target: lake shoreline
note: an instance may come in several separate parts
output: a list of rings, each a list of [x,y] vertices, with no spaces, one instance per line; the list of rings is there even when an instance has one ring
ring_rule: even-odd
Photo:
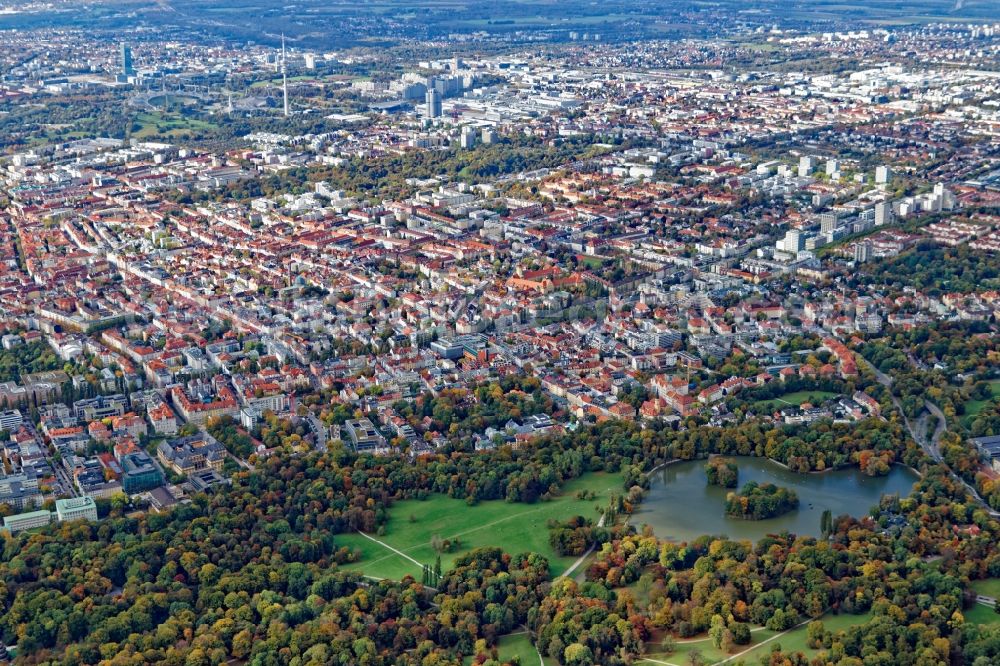
[[[705,458],[659,462],[649,473],[651,483],[642,502],[629,519],[632,525],[648,524],[660,538],[673,541],[689,541],[705,534],[726,534],[732,538],[757,540],[769,534],[785,531],[797,534],[819,537],[821,512],[828,510],[834,515],[867,516],[883,495],[909,496],[920,475],[905,465],[893,465],[888,475],[871,477],[852,465],[817,473],[798,473],[770,458],[762,456],[724,456],[733,460],[740,467],[740,482],[772,483],[793,490],[800,497],[800,508],[775,517],[755,520],[725,515],[725,496],[731,490],[709,485],[704,470]]]
[[[794,474],[803,475],[820,475],[838,471],[853,469],[860,469],[849,463],[831,467],[821,470],[811,470],[807,472],[800,472],[792,469],[785,463],[767,456],[759,456],[751,454],[718,454],[714,453],[705,458],[699,458],[683,459],[677,458],[660,463],[645,474],[649,475],[673,464],[684,462],[706,461],[714,457],[733,458],[748,458],[756,460],[766,460]],[[901,462],[893,462],[889,469],[898,466],[907,469],[922,480],[923,474],[911,466]],[[888,475],[881,475],[868,478],[883,478]]]

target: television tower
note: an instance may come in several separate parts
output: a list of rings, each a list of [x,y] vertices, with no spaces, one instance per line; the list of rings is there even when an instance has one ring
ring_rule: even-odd
[[[285,38],[283,33],[282,35],[282,47],[281,66],[283,95],[283,102],[284,116],[289,117],[288,91],[287,84],[287,70],[286,57]]]

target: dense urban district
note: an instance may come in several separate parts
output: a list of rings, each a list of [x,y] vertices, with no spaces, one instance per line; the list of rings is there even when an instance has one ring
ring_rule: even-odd
[[[0,54],[0,663],[57,665],[664,666],[992,666],[1000,660],[1000,8],[992,2],[873,3],[865,10],[811,0],[782,10],[773,4],[602,3],[558,14],[548,3],[376,3],[371,6],[226,2],[18,3],[2,8]],[[322,32],[342,18],[341,36],[324,42],[306,28]],[[252,31],[261,15],[290,34]]]

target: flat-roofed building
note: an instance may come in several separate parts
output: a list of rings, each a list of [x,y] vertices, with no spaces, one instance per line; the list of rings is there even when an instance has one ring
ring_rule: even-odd
[[[20,411],[16,409],[8,410],[0,411],[0,430],[5,430],[9,432],[13,432],[20,428],[23,422],[23,418]]]
[[[4,518],[4,527],[13,533],[45,526],[51,523],[53,518],[53,512],[45,510],[38,510],[9,516]]]
[[[87,520],[96,521],[98,517],[95,500],[89,496],[83,496],[74,498],[60,499],[56,500],[56,517],[60,522],[84,519]]]
[[[376,452],[385,448],[386,444],[386,440],[375,427],[371,420],[365,418],[348,420],[344,425],[344,430],[348,436],[352,445],[357,452]]]
[[[153,489],[163,484],[163,475],[150,456],[144,451],[138,451],[121,456],[119,463],[123,470],[121,479],[123,490],[129,494],[133,494]]]

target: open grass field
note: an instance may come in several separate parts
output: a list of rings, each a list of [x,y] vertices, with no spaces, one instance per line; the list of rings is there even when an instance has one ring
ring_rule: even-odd
[[[812,391],[800,391],[788,393],[776,398],[768,400],[763,400],[753,403],[754,408],[758,410],[765,410],[769,412],[781,409],[792,405],[797,406],[807,402],[817,405],[838,395],[837,393],[826,391],[814,390]]]
[[[963,615],[966,623],[979,624],[992,624],[1000,622],[1000,614],[998,614],[991,608],[985,605],[977,603],[975,606],[963,612]]]
[[[515,633],[501,637],[498,642],[498,657],[501,662],[512,660],[515,656],[519,658],[521,666],[542,666],[537,651],[530,641],[527,633]],[[464,666],[469,666],[472,662],[473,657],[469,656],[464,659]]]
[[[599,257],[583,255],[577,255],[579,261],[586,269],[593,270],[597,270],[603,267],[605,260]]]
[[[970,587],[978,594],[1000,599],[1000,578],[989,578],[987,579],[971,581]]]
[[[561,575],[577,558],[572,556],[558,557],[549,544],[549,519],[564,520],[578,514],[596,521],[600,518],[594,506],[606,506],[612,493],[621,493],[623,480],[621,474],[589,473],[566,484],[558,497],[546,502],[530,504],[489,501],[470,507],[464,501],[437,494],[426,500],[409,500],[398,502],[391,507],[385,535],[381,536],[354,533],[338,535],[336,544],[360,551],[360,561],[345,566],[377,578],[399,579],[408,574],[420,580],[422,563],[434,565],[436,554],[430,542],[435,535],[445,540],[459,539],[459,546],[451,551],[442,553],[442,570],[449,570],[457,556],[478,547],[500,545],[509,553],[534,552],[549,558],[552,576]],[[584,500],[574,497],[578,491],[592,491],[596,496],[592,499]]]
[[[702,664],[715,664],[731,656],[719,649],[715,648],[710,638],[704,636],[691,639],[684,639],[678,642],[675,650],[669,653],[663,652],[657,642],[647,644],[648,651],[644,659],[638,660],[637,663],[652,664],[668,664],[672,666],[686,666],[691,662],[691,654],[696,653],[700,656]],[[741,651],[749,648],[770,646],[765,642],[777,633],[760,627],[752,630],[750,646],[740,646]]]
[[[1000,397],[1000,380],[993,380],[989,382],[993,397],[989,400],[972,400],[965,403],[965,413],[962,418],[962,423],[966,428],[970,427],[975,418],[993,401]]]
[[[762,628],[753,628],[752,633],[752,641],[750,646],[740,646],[739,659],[748,664],[758,663],[762,655],[766,655],[778,644],[784,652],[800,651],[810,659],[819,651],[809,648],[806,643],[807,633],[807,624],[782,634]],[[672,666],[686,666],[690,661],[690,654],[694,651],[699,652],[704,664],[716,664],[735,655],[715,649],[710,638],[704,636],[677,643],[677,649],[668,654],[660,652],[657,643],[650,644],[646,658],[637,662],[648,664],[666,664]],[[871,613],[860,615],[825,615],[821,619],[827,629],[835,633],[851,626],[866,624],[871,618]]]
[[[282,78],[279,76],[268,80],[256,81],[250,85],[250,89],[257,89],[270,86],[274,87],[282,85]],[[288,76],[288,82],[291,84],[306,81],[323,81],[334,77],[328,77],[305,75]],[[362,80],[367,77],[350,77],[358,80]],[[345,77],[335,77],[341,79]]]
[[[134,120],[141,128],[132,133],[132,137],[139,140],[153,138],[176,137],[182,136],[192,131],[214,129],[214,124],[194,118],[187,118],[176,113],[146,112],[137,114]]]
[[[770,651],[776,644],[780,644],[783,651],[801,651],[810,659],[819,651],[809,648],[806,643],[807,635],[807,625],[803,625],[785,634],[765,645],[760,646],[745,655],[746,662],[750,663],[759,661],[760,657]],[[827,629],[835,634],[850,627],[867,624],[872,618],[871,612],[860,615],[854,615],[846,614],[834,615],[828,614],[820,618]]]

